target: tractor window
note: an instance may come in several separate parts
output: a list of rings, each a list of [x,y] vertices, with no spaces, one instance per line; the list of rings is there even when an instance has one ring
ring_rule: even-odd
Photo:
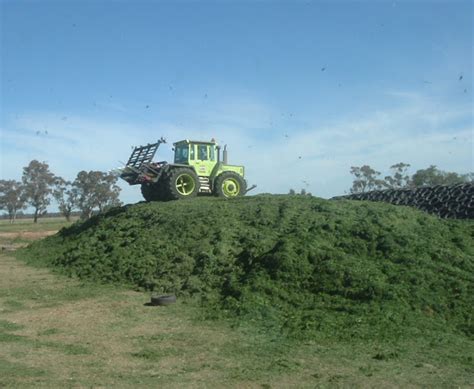
[[[195,160],[195,145],[191,144],[190,147],[190,160]]]
[[[184,145],[177,145],[175,148],[175,163],[187,163],[188,161],[188,145],[186,144],[182,144]]]
[[[210,152],[210,159],[211,161],[215,161],[215,146],[211,145],[213,146],[209,146]]]
[[[208,154],[207,145],[199,145],[197,146],[198,150],[198,159],[203,161],[204,160],[208,160]]]

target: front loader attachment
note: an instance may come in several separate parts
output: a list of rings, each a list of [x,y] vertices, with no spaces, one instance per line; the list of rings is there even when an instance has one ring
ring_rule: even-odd
[[[126,165],[126,166],[131,168],[140,170],[144,164],[147,164],[151,162],[161,142],[159,142],[152,144],[148,144],[144,146],[139,146],[134,149]]]
[[[166,143],[165,139],[161,138],[158,142],[141,146],[135,147],[129,159],[124,168],[120,169],[120,177],[132,185],[140,184],[148,182],[156,182],[161,174],[161,170],[160,167],[165,164],[165,162],[157,163],[152,162],[158,148],[161,143]]]

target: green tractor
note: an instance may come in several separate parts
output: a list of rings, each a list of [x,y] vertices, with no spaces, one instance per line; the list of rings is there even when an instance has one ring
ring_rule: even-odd
[[[228,154],[225,146],[221,153],[221,148],[213,139],[209,142],[184,140],[174,143],[174,163],[160,162],[152,162],[159,145],[167,142],[162,137],[157,143],[135,147],[125,167],[117,170],[118,175],[131,185],[141,185],[141,192],[146,201],[164,201],[190,198],[200,195],[213,195],[227,198],[231,198],[243,195],[256,186],[248,188],[244,176],[244,166],[228,165],[227,160]]]

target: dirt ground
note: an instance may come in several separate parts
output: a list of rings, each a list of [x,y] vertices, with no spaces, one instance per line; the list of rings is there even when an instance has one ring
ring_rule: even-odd
[[[0,252],[9,251],[13,251],[18,248],[26,246],[30,242],[49,236],[56,234],[59,231],[55,230],[50,231],[46,230],[47,231],[26,231],[6,232],[0,231]]]
[[[56,234],[58,231],[56,230],[52,230],[54,231],[30,231],[8,232],[0,232],[0,238],[8,239],[12,240],[17,239],[22,239],[35,240],[39,239]]]
[[[229,339],[227,334],[221,334],[206,327],[193,326],[183,317],[170,314],[175,307],[166,308],[166,316],[163,309],[146,306],[147,296],[138,292],[118,290],[84,290],[80,283],[52,275],[48,271],[29,267],[8,256],[0,255],[0,276],[1,280],[0,303],[1,326],[10,330],[3,335],[0,359],[13,366],[18,365],[17,372],[28,371],[23,377],[15,377],[6,384],[17,385],[58,387],[62,386],[95,387],[108,386],[121,382],[131,384],[143,377],[145,383],[151,377],[165,377],[177,370],[182,370],[197,364],[196,370],[207,359],[204,355],[208,347],[219,347]],[[186,341],[189,327],[195,333],[189,337],[196,347],[192,356],[179,353]],[[156,343],[160,340],[167,343],[157,348],[150,348],[152,343]],[[200,371],[195,378],[198,382],[206,376],[205,371]],[[171,380],[170,385],[176,387]]]

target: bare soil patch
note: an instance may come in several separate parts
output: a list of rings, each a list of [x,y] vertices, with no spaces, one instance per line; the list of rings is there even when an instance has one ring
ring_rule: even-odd
[[[0,238],[9,239],[11,240],[16,239],[20,239],[35,240],[39,239],[56,234],[59,231],[55,230],[51,230],[53,231],[29,231],[7,232],[0,232]]]

